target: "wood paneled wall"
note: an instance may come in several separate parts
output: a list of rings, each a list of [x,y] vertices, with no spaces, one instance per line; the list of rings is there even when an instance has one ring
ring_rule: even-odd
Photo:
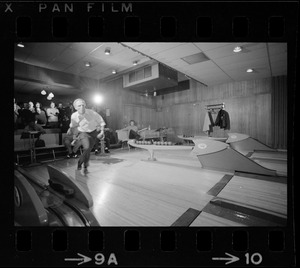
[[[199,135],[203,134],[203,125],[206,112],[205,105],[225,102],[225,108],[230,115],[231,127],[231,132],[245,133],[269,145],[271,144],[271,135],[270,131],[271,123],[271,79],[262,79],[260,80],[255,80],[224,84],[212,87],[206,87],[192,80],[191,85],[189,90],[174,93],[166,95],[158,100],[157,107],[161,115],[157,117],[160,125],[173,127],[176,133],[190,135]]]
[[[183,91],[148,98],[136,92],[128,90],[123,88],[122,76],[112,81],[99,85],[97,92],[103,94],[105,100],[102,109],[110,108],[110,116],[106,117],[107,125],[114,130],[123,128],[132,119],[136,121],[140,129],[150,125],[152,129],[163,127],[172,127],[176,134],[196,135],[200,135],[204,134],[202,130],[206,111],[205,106],[209,104],[221,103],[225,102],[225,108],[228,112],[230,116],[231,126],[231,132],[237,132],[247,134],[270,146],[273,144],[271,131],[272,93],[272,78],[244,81],[224,84],[211,87],[206,87],[199,83],[193,80],[190,81],[190,89]],[[88,99],[91,94],[91,91],[86,91],[82,97]]]
[[[231,125],[231,132],[237,132],[247,134],[256,139],[270,146],[272,145],[271,124],[271,112],[272,82],[271,78],[230,83],[210,87],[206,87],[199,83],[193,80],[190,81],[190,89],[174,93],[158,96],[154,98],[147,98],[136,92],[130,91],[122,88],[122,77],[103,85],[107,94],[109,94],[107,101],[107,106],[111,111],[111,116],[109,120],[111,128],[120,129],[132,119],[135,120],[140,128],[146,127],[150,124],[152,129],[165,126],[174,128],[176,134],[196,135],[200,135],[204,134],[202,130],[206,111],[205,106],[209,104],[221,103],[225,102],[225,108],[230,115]]]

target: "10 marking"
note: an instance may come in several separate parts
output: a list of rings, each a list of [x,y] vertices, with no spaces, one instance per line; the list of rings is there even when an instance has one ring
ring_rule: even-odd
[[[258,265],[262,262],[262,258],[263,259],[261,254],[259,253],[254,253],[250,255],[251,254],[247,253],[245,255],[246,259],[246,263],[247,265],[251,263],[251,264]]]

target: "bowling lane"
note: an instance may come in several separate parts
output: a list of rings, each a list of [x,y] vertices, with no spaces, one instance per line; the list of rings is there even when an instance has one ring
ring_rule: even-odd
[[[228,182],[215,198],[211,199],[209,203],[205,206],[199,215],[190,226],[285,226],[287,217],[287,186],[285,177],[275,177],[273,178],[265,176],[244,174],[246,176],[242,176],[243,172],[238,175],[234,175]]]
[[[266,159],[283,160],[287,161],[287,152],[285,151],[270,151],[256,150],[258,151],[254,151],[251,155],[251,157],[256,158]]]
[[[208,227],[213,226],[218,227],[218,226],[222,227],[227,226],[246,226],[246,224],[244,224],[230,220],[220,216],[209,213],[203,212],[201,212],[201,213],[190,226],[193,227],[201,226],[204,227]]]
[[[277,151],[273,152],[269,151],[254,151],[254,152],[250,154],[249,158],[253,160],[259,164],[267,168],[275,170],[279,176],[287,176],[287,152],[285,151]]]
[[[280,217],[285,218],[287,217],[287,184],[285,183],[252,178],[240,176],[234,176],[218,195],[219,198],[227,199],[229,201],[233,201],[237,204],[270,214]]]
[[[178,221],[189,210],[196,210],[202,212],[189,226],[241,226],[245,225],[258,226],[267,226],[273,224],[272,220],[265,220],[265,215],[271,215],[275,220],[286,219],[287,207],[286,178],[262,176],[237,174],[202,169],[196,155],[187,152],[165,151],[157,151],[155,154],[157,161],[148,161],[149,155],[148,151],[136,148],[129,151],[125,149],[113,150],[111,154],[103,156],[91,154],[89,172],[86,176],[80,171],[76,171],[77,159],[67,159],[55,162],[54,164],[70,175],[87,188],[92,196],[94,204],[91,210],[101,226],[171,226]],[[28,168],[28,170],[47,181],[48,176],[45,165]],[[253,218],[246,213],[258,212],[262,213]],[[247,216],[249,221],[240,221],[241,214]],[[241,210],[240,215],[232,206]]]
[[[156,152],[158,161],[148,161],[149,154],[147,151],[138,149],[134,150],[131,149],[129,153],[127,150],[115,150],[108,156],[96,156],[92,154],[90,162],[89,171],[88,175],[83,175],[82,171],[76,171],[77,159],[67,159],[51,163],[55,165],[72,176],[82,184],[85,184],[92,196],[94,205],[91,209],[96,218],[101,226],[171,226],[182,215],[190,208],[201,211],[213,197],[207,193],[215,184],[221,180],[225,173],[220,172],[208,171],[202,169],[200,164],[196,157],[187,155],[183,157],[175,153]],[[44,177],[44,181],[47,181],[48,176],[45,165],[29,168],[28,171],[36,174],[40,177]]]
[[[206,193],[211,187],[221,179],[224,174],[219,172],[207,172],[200,169],[199,164],[193,167],[193,163],[186,161],[189,166],[185,166],[183,162],[178,157],[174,156],[172,161],[161,153],[158,155],[159,161],[142,161],[139,159],[147,159],[148,152],[135,150],[125,155],[114,155],[114,157],[122,157],[123,162],[113,166],[107,166],[101,165],[100,160],[91,161],[88,183],[89,188],[94,201],[94,214],[102,226],[170,226],[189,208],[200,210],[207,204],[212,197]],[[97,167],[97,171],[93,169]]]

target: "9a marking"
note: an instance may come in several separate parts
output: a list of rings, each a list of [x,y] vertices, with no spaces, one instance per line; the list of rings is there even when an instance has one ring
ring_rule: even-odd
[[[247,253],[245,255],[246,259],[246,263],[247,265],[251,263],[251,264],[258,265],[262,262],[262,258],[263,259],[261,254],[259,253],[254,253],[250,255],[251,254]]]

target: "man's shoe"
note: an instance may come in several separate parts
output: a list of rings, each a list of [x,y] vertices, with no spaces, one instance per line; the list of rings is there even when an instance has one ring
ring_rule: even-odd
[[[106,147],[105,152],[106,153],[110,153],[110,152]]]
[[[75,153],[73,153],[72,157],[74,158],[78,158],[78,155]]]
[[[84,164],[84,174],[87,174],[88,173],[87,166],[88,168],[88,164]]]
[[[72,154],[67,154],[67,158],[71,158],[72,156]]]
[[[81,164],[78,164],[77,166],[77,170],[81,170],[82,168]]]
[[[99,154],[99,152],[96,148],[95,153],[95,155]]]

